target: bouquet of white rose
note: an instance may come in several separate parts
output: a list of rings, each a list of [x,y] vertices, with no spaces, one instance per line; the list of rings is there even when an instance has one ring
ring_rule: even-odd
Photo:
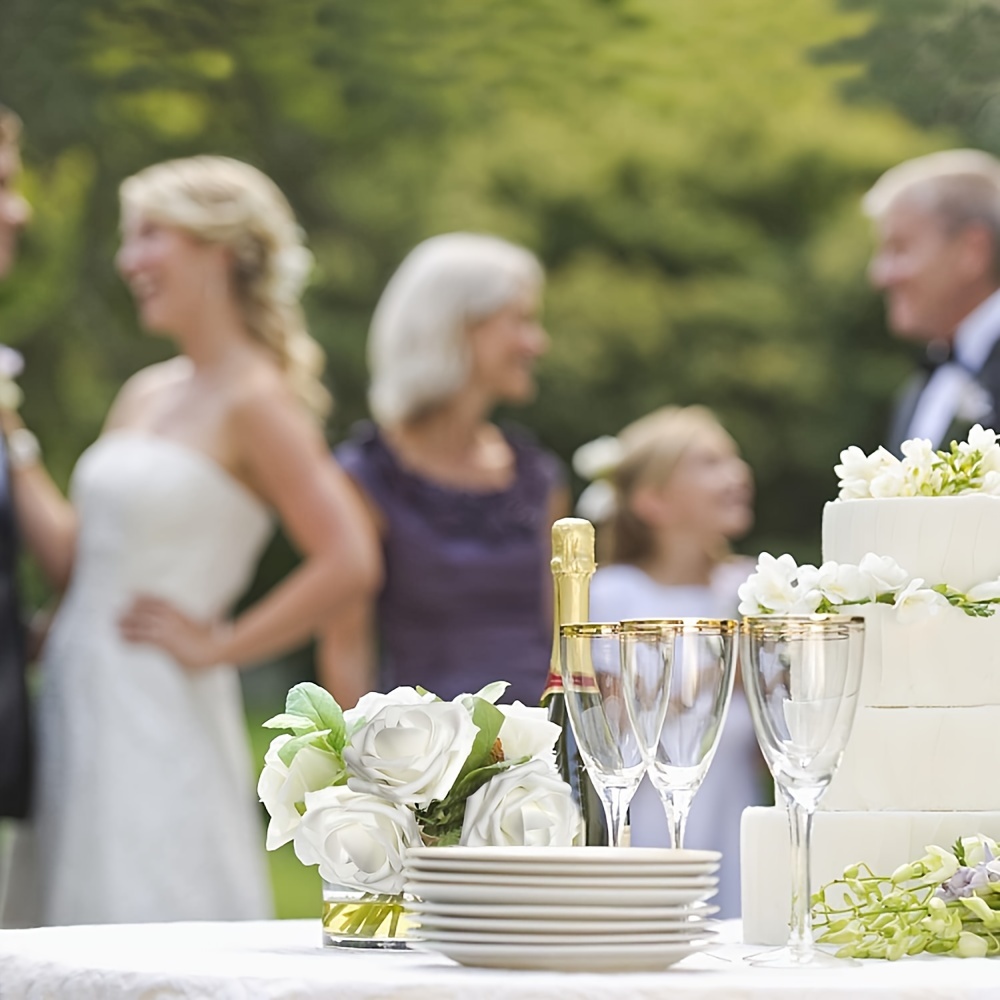
[[[555,769],[553,747],[560,731],[541,708],[495,704],[508,685],[500,681],[447,702],[422,689],[399,687],[387,694],[370,693],[345,713],[328,692],[312,683],[299,684],[288,692],[285,712],[265,722],[265,727],[292,731],[271,741],[257,790],[271,817],[265,846],[272,851],[292,840],[296,855],[305,865],[318,865],[321,876],[329,882],[375,894],[396,895],[404,890],[404,855],[408,847],[436,845],[501,846],[571,846],[579,841],[582,820],[569,788]]]

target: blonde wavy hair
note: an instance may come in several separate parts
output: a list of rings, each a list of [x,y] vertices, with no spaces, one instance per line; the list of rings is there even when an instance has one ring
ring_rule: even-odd
[[[320,345],[309,335],[299,300],[312,265],[312,256],[303,244],[303,235],[287,200],[276,184],[259,170],[243,162],[220,156],[198,156],[156,164],[123,181],[119,192],[122,207],[164,224],[177,227],[205,242],[224,245],[232,252],[234,285],[249,333],[272,352],[293,390],[312,412],[321,418],[328,414],[333,401],[320,379],[326,360]]]
[[[660,486],[669,480],[682,457],[694,444],[708,436],[733,440],[711,410],[705,406],[694,405],[686,407],[662,407],[628,425],[616,436],[620,446],[620,456],[608,473],[615,499],[604,535],[605,558],[612,563],[639,564],[653,550],[653,538],[649,527],[632,511],[630,500],[637,488],[649,485]],[[728,549],[712,554],[720,560],[728,556]]]

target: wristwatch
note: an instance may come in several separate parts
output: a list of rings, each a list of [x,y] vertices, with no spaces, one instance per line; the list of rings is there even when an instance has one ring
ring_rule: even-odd
[[[30,430],[24,427],[19,427],[6,434],[6,441],[9,463],[12,468],[17,469],[37,464],[41,456],[41,451],[38,439]]]

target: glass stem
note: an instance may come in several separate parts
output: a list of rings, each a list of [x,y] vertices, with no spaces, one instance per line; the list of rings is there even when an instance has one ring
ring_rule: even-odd
[[[669,791],[661,792],[661,800],[666,816],[671,836],[672,848],[683,849],[687,821],[694,793],[686,789],[675,789]]]
[[[624,830],[627,812],[628,797],[625,789],[616,787],[604,789],[601,796],[607,822],[610,846],[620,847],[624,836]]]
[[[814,946],[811,925],[810,839],[813,816],[813,809],[805,807],[790,797],[788,801],[790,830],[792,870],[791,921],[788,947],[797,957],[805,958],[811,954]]]

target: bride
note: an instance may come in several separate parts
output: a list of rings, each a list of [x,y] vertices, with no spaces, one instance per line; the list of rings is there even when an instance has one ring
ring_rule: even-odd
[[[4,921],[19,925],[266,917],[270,904],[236,666],[269,657],[302,642],[360,586],[374,590],[378,575],[375,541],[343,476],[328,456],[320,425],[328,399],[318,379],[323,354],[307,333],[297,298],[310,261],[289,205],[277,187],[255,168],[223,157],[198,157],[155,165],[122,185],[122,241],[116,264],[137,303],[143,327],[174,340],[181,356],[138,372],[120,391],[100,437],[78,462],[67,502],[23,439],[14,471],[15,500],[25,541],[53,586],[66,592],[43,653],[36,822],[16,848]],[[294,573],[234,621],[225,617],[251,578],[276,516],[304,558]]]

